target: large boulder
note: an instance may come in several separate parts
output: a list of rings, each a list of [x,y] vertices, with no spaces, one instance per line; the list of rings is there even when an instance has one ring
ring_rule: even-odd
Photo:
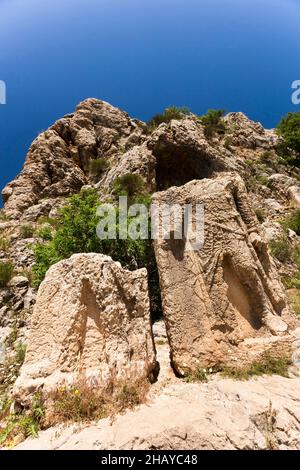
[[[188,370],[203,366],[222,364],[239,366],[255,360],[265,353],[275,356],[291,354],[287,332],[289,317],[284,291],[258,222],[250,206],[243,181],[237,174],[229,173],[210,179],[192,181],[181,187],[172,187],[165,191],[154,195],[153,203],[162,208],[166,204],[179,204],[182,209],[185,204],[192,204],[195,210],[196,204],[204,204],[204,245],[192,249],[189,239],[176,239],[173,232],[169,240],[159,236],[155,243],[155,249],[160,278],[163,307],[171,349],[172,362],[178,372],[183,374]],[[162,211],[156,216],[162,218]]]
[[[146,269],[142,269],[132,272],[126,270],[108,256],[93,254],[78,254],[53,266],[48,272],[44,281],[40,287],[32,319],[31,331],[24,363],[14,389],[14,396],[20,403],[25,403],[28,397],[37,390],[49,391],[64,383],[69,384],[75,383],[82,375],[94,385],[104,386],[111,378],[129,380],[150,377],[156,366],[156,355],[152,335]]]

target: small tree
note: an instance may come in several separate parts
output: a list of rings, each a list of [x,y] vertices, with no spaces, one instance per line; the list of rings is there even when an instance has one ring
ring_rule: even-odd
[[[161,307],[158,274],[150,233],[151,229],[150,220],[148,225],[149,233],[148,239],[122,239],[119,234],[118,213],[117,208],[116,227],[117,239],[101,239],[97,237],[96,228],[100,218],[97,214],[97,209],[100,204],[97,192],[92,189],[70,197],[68,203],[60,212],[58,228],[51,241],[37,245],[34,249],[36,263],[33,267],[34,277],[34,284],[37,288],[44,278],[47,271],[53,264],[76,253],[85,253],[94,252],[108,255],[114,260],[119,262],[128,269],[134,269],[146,267],[148,271],[151,310],[154,319],[161,315]],[[149,203],[150,198],[146,195],[133,198],[132,202]],[[141,185],[137,185],[131,194],[135,193]],[[127,225],[133,219],[128,216]]]

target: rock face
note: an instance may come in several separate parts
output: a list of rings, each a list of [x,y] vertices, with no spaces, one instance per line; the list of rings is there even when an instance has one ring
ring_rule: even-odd
[[[195,209],[196,204],[204,204],[204,233],[205,237],[203,248],[196,250],[187,250],[186,240],[166,239],[161,238],[155,241],[155,249],[160,278],[163,306],[171,349],[172,361],[178,372],[183,373],[189,369],[194,369],[200,365],[231,364],[238,359],[239,365],[255,359],[267,350],[273,355],[289,353],[289,342],[283,339],[262,341],[264,335],[281,335],[287,331],[287,324],[280,318],[288,313],[284,291],[255,215],[250,207],[243,179],[231,173],[216,178],[190,182],[179,188],[174,187],[154,195],[153,202],[159,206],[166,204],[192,204]],[[250,339],[261,337],[255,345]],[[249,354],[250,348],[254,354]]]
[[[123,269],[109,257],[97,254],[80,254],[54,265],[48,272],[46,277],[40,288],[32,320],[32,327],[24,364],[14,389],[14,395],[23,404],[29,395],[38,389],[50,390],[62,383],[75,383],[82,373],[93,384],[103,385],[111,378],[141,378],[149,377],[156,366],[156,359],[150,321],[150,315],[147,285],[147,274],[145,269],[130,272]]]
[[[78,105],[75,113],[66,116],[58,121],[46,131],[40,134],[32,144],[28,153],[23,170],[16,179],[5,187],[2,193],[6,214],[11,217],[32,220],[36,220],[38,216],[47,215],[59,197],[64,197],[79,192],[81,187],[89,182],[89,161],[103,158],[109,163],[109,158],[141,142],[143,130],[142,123],[132,119],[125,113],[105,102],[95,99],[88,99]]]
[[[300,207],[300,185],[298,180],[281,174],[274,174],[269,177],[269,181],[271,185],[280,193],[284,196],[292,201],[296,206]]]
[[[225,122],[228,128],[228,136],[230,136],[230,140],[232,145],[240,146],[246,148],[254,149],[259,148],[264,148],[269,150],[277,144],[279,139],[274,130],[266,130],[260,123],[254,122],[241,112],[233,112],[227,114],[224,119]]]

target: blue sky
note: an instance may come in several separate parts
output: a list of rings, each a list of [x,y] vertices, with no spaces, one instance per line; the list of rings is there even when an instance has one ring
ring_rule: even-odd
[[[300,111],[300,107],[291,103],[291,82],[300,78],[300,0],[42,0],[0,0],[0,80],[5,80],[7,87],[7,105],[0,105],[0,189],[20,171],[30,144],[37,134],[63,115],[73,110],[78,102],[91,96],[106,100],[128,112],[133,116],[145,120],[171,104],[188,106],[193,112],[201,114],[211,107],[244,112],[267,127],[273,127],[286,111]]]

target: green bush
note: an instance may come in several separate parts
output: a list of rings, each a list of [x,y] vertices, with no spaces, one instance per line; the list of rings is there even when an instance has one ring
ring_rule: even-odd
[[[20,363],[20,366],[24,363],[26,351],[26,344],[22,343],[18,343],[15,348],[16,352],[16,360],[19,365]]]
[[[289,147],[297,152],[300,152],[300,112],[293,113],[289,112],[286,116],[282,118],[277,127],[277,131],[279,135],[283,137],[284,140]]]
[[[4,251],[4,252],[8,251],[8,250],[10,246],[10,240],[6,238],[0,238],[0,251]]]
[[[226,128],[225,124],[222,119],[225,113],[225,110],[208,109],[208,113],[204,115],[199,117],[199,118],[201,122],[204,126],[205,127],[204,131],[207,138],[209,138],[213,136],[213,135],[217,133],[222,134],[225,132]]]
[[[37,235],[45,241],[47,241],[52,240],[53,236],[52,235],[52,231],[50,227],[48,226],[44,226],[46,227],[42,227],[37,233]]]
[[[296,272],[292,277],[291,275],[287,276],[283,276],[282,281],[286,289],[300,289],[300,272]]]
[[[264,222],[266,218],[266,214],[263,208],[256,208],[254,211],[256,215],[259,222],[262,223]]]
[[[203,368],[199,367],[194,371],[190,371],[184,378],[185,382],[189,383],[198,382],[206,382],[208,381],[208,377],[207,370]]]
[[[144,189],[145,184],[142,178],[137,174],[129,173],[117,178],[114,183],[114,189],[113,187],[114,194],[118,196],[122,196],[126,195],[131,198],[131,197],[136,196],[142,193]]]
[[[42,225],[45,224],[47,224],[53,227],[53,228],[57,228],[59,224],[59,220],[57,218],[53,218],[46,216],[40,216],[37,222]]]
[[[3,209],[0,209],[0,221],[7,221],[8,219],[8,218],[5,213]]]
[[[263,186],[269,186],[269,180],[267,176],[263,175],[259,175],[257,178],[258,183]]]
[[[300,209],[295,209],[290,215],[281,222],[283,227],[286,229],[290,229],[294,231],[297,235],[300,235]]]
[[[30,238],[32,238],[34,235],[34,231],[35,233],[34,227],[30,224],[25,224],[20,227],[20,233],[21,237],[25,239]]]
[[[300,112],[293,113],[291,112],[282,118],[277,127],[277,133],[284,139],[284,143],[279,145],[277,150],[279,155],[288,163],[296,166],[300,166]],[[291,149],[295,154],[291,153]]]
[[[4,422],[5,426],[0,429],[0,446],[9,446],[14,444],[14,440],[15,438],[24,440],[29,437],[36,438],[38,437],[38,433],[41,427],[41,423],[45,414],[44,404],[39,394],[36,394],[28,410],[24,410],[10,414]]]
[[[33,268],[34,276],[34,285],[38,287],[51,265],[76,253],[87,253],[92,252],[101,253],[111,256],[113,260],[118,261],[129,270],[146,267],[148,272],[151,308],[153,318],[159,318],[161,314],[161,306],[157,268],[150,235],[147,240],[132,240],[129,236],[126,240],[120,239],[118,221],[116,227],[117,239],[102,240],[97,237],[96,228],[100,219],[96,213],[100,202],[95,190],[87,190],[70,198],[67,205],[61,210],[58,228],[51,241],[37,245],[34,249],[35,257],[35,264]],[[149,202],[149,197],[137,198],[131,202]],[[132,219],[128,217],[128,225]],[[151,229],[149,222],[149,234]]]
[[[292,255],[292,249],[287,238],[284,237],[278,240],[274,240],[270,242],[270,248],[272,255],[280,261],[280,262],[285,263],[291,261]]]
[[[168,123],[172,120],[174,119],[178,120],[183,119],[186,115],[190,114],[190,110],[186,107],[177,107],[174,106],[166,108],[162,114],[157,114],[150,119],[147,124],[148,128],[153,129],[157,127],[161,124],[164,123]]]
[[[106,159],[104,158],[97,158],[99,159],[92,160],[90,161],[89,166],[89,170],[91,175],[94,176],[100,176],[108,167],[108,163]]]
[[[224,377],[231,378],[237,380],[247,380],[254,376],[269,375],[279,375],[285,377],[289,377],[288,372],[288,367],[291,363],[290,359],[284,357],[280,358],[273,358],[266,356],[259,361],[255,361],[249,366],[242,369],[240,368],[225,367],[221,368],[221,372]]]
[[[5,287],[11,279],[13,275],[14,269],[14,267],[12,263],[8,262],[0,262],[0,287]]]

